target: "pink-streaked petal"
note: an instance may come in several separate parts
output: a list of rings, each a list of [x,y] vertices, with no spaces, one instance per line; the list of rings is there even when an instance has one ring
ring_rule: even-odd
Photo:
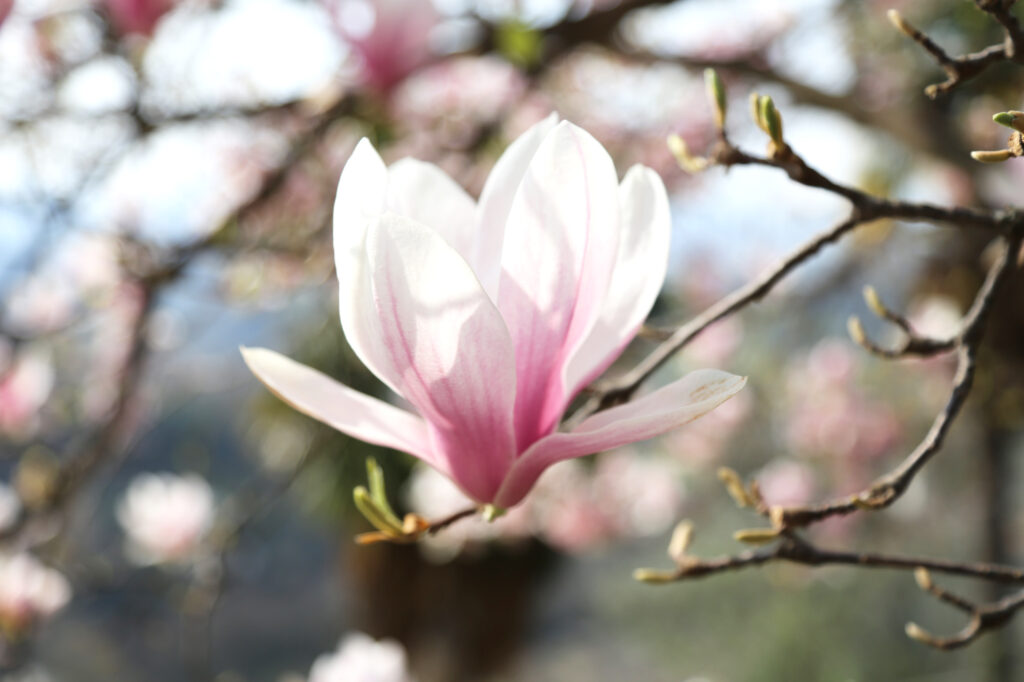
[[[486,181],[479,200],[477,219],[478,231],[475,248],[475,254],[470,261],[481,277],[481,283],[492,300],[496,302],[500,278],[500,266],[507,222],[514,196],[533,157],[541,143],[558,122],[557,114],[553,113],[534,125],[512,142],[496,162]]]
[[[393,390],[398,391],[398,376],[383,349],[380,338],[380,328],[373,300],[366,260],[366,236],[368,229],[378,221],[385,207],[388,178],[387,168],[368,140],[364,138],[359,142],[342,171],[334,208],[334,254],[339,287],[339,308],[340,320],[347,342],[366,367]]]
[[[422,419],[406,411],[352,389],[315,370],[268,349],[242,347],[241,352],[248,367],[274,394],[297,410],[346,434],[367,442],[404,451],[415,456],[436,467],[444,467],[444,462],[433,456],[430,449],[427,425]]]
[[[661,178],[649,168],[637,164],[628,171],[620,187],[620,241],[615,269],[598,322],[567,364],[565,381],[569,394],[573,395],[603,372],[618,356],[633,337],[652,307],[663,283],[668,263],[671,220],[668,196]]]
[[[387,209],[412,219],[435,230],[440,235],[467,260],[472,258],[476,232],[476,205],[472,198],[442,170],[435,165],[407,157],[391,165],[388,170]]]
[[[451,477],[471,496],[484,503],[491,500],[515,456],[512,416],[515,397],[515,373],[512,343],[501,316],[480,285],[467,262],[433,230],[397,214],[385,213],[377,227],[371,229],[367,250],[384,349],[401,375],[401,392],[428,422],[435,452],[446,458]]]
[[[603,411],[585,420],[571,433],[554,433],[539,441],[519,457],[502,486],[494,501],[498,506],[509,507],[521,501],[547,467],[563,460],[586,455],[654,437],[691,421],[707,413],[738,392],[746,384],[746,378],[718,370],[706,369],[692,372],[681,379],[635,401]]]
[[[536,152],[515,196],[509,215],[502,258],[502,275],[497,302],[515,343],[517,382],[516,427],[518,448],[522,450],[554,428],[568,399],[561,375],[564,362],[597,322],[614,267],[618,242],[618,184],[612,160],[593,136],[565,121],[548,134]]]

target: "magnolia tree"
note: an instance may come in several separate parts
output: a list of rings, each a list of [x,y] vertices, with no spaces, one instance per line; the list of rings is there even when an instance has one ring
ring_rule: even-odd
[[[0,3],[0,452],[7,484],[0,488],[0,659],[5,679],[229,679],[369,682],[507,679],[886,679],[970,669],[970,679],[1019,680],[1017,612],[1024,606],[1017,469],[1024,415],[1021,172],[1024,113],[1018,111],[1024,36],[1012,0],[929,0],[889,3],[619,0],[518,3],[346,0],[217,4],[142,0]],[[747,576],[686,583],[747,568]]]

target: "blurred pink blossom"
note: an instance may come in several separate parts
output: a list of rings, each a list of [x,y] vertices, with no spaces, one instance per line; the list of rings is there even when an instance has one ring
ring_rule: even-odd
[[[129,558],[142,565],[186,561],[192,558],[212,525],[214,518],[214,494],[208,483],[195,474],[181,475],[165,474],[141,474],[132,481],[117,508],[117,518],[127,537]]]
[[[462,147],[478,135],[481,127],[497,122],[523,96],[527,84],[522,74],[504,60],[489,56],[477,57],[466,56],[453,58],[424,68],[408,78],[395,90],[391,105],[392,115],[405,126],[427,131],[447,147]]]
[[[772,461],[760,470],[756,477],[761,492],[766,502],[771,505],[798,505],[807,503],[811,500],[815,490],[816,479],[812,470],[807,464],[793,459],[781,458]]]
[[[357,60],[357,66],[362,84],[380,93],[389,93],[397,84],[433,58],[430,42],[431,33],[439,18],[431,2],[427,0],[324,0],[326,7],[339,34],[349,46]]]
[[[0,0],[0,26],[1,26],[13,8],[14,0]]]
[[[635,165],[620,183],[610,156],[592,135],[552,115],[519,137],[495,165],[478,204],[437,167],[407,158],[387,168],[367,140],[360,143],[342,173],[335,210],[335,251],[340,288],[340,317],[347,340],[364,365],[416,409],[417,415],[357,392],[276,352],[243,348],[244,359],[257,377],[295,408],[352,436],[408,452],[447,475],[472,499],[506,508],[521,502],[543,471],[555,463],[651,438],[699,418],[741,390],[746,379],[717,370],[699,370],[631,402],[592,415],[567,433],[556,430],[563,412],[578,393],[614,361],[636,333],[660,289],[667,265],[670,222],[667,194],[659,177],[649,169]]]
[[[901,422],[890,408],[869,400],[856,384],[858,357],[852,343],[836,339],[826,339],[814,346],[807,355],[794,361],[787,370],[788,411],[786,433],[790,446],[804,454],[833,456],[839,458],[872,458],[884,454],[899,438],[902,432]]]
[[[151,37],[159,20],[175,5],[175,0],[104,0],[114,28],[120,35],[135,35]]]
[[[21,352],[7,363],[0,362],[0,432],[24,438],[31,435],[38,426],[39,413],[49,398],[54,385],[54,371],[50,355],[40,350],[29,350]]]
[[[19,632],[52,615],[63,607],[71,598],[71,586],[62,574],[43,565],[28,553],[0,555],[0,621],[7,632]]]
[[[698,466],[712,462],[722,455],[738,425],[749,416],[752,408],[752,400],[749,393],[740,393],[688,429],[666,435],[664,449],[680,462],[693,466]]]
[[[414,682],[408,670],[406,654],[401,644],[393,640],[385,639],[377,641],[365,634],[356,632],[348,635],[341,641],[336,651],[319,656],[313,664],[307,682]]]
[[[469,545],[491,541],[514,542],[534,535],[552,547],[570,553],[586,551],[622,537],[642,537],[665,531],[678,516],[683,498],[679,464],[664,457],[644,456],[631,451],[621,450],[599,457],[594,468],[572,460],[557,464],[545,472],[526,501],[495,521],[488,523],[479,518],[465,520],[426,540],[428,556],[444,560],[452,558]],[[426,467],[417,467],[410,483],[408,501],[413,509],[427,518],[441,518],[473,503],[442,475]]]
[[[743,324],[735,317],[730,317],[716,323],[697,336],[684,350],[684,356],[698,365],[720,366],[728,363],[742,342],[743,336]]]

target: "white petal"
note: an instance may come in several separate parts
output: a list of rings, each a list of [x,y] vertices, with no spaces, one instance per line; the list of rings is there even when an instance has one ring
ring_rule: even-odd
[[[553,428],[568,400],[561,371],[568,357],[585,338],[597,320],[613,273],[618,241],[618,183],[611,157],[591,135],[567,122],[562,122],[546,137],[535,154],[517,192],[510,211],[502,256],[502,275],[497,302],[515,343],[517,378],[516,427],[520,451]]]
[[[648,439],[694,420],[710,411],[735,394],[746,384],[746,378],[711,369],[693,371],[681,379],[637,400],[601,412],[585,420],[573,432],[552,434],[536,443],[519,458],[495,499],[495,504],[504,507],[514,506],[523,498],[546,468],[560,461],[618,447],[630,443]]]
[[[427,427],[422,419],[396,407],[352,389],[311,368],[296,362],[276,352],[260,348],[242,348],[241,352],[248,367],[274,394],[299,411],[351,436],[370,443],[405,451],[435,466],[440,464],[430,451]]]
[[[388,167],[387,209],[414,220],[433,229],[440,235],[468,261],[472,258],[475,238],[476,204],[465,191],[437,166],[411,158],[405,158]]]
[[[347,342],[366,367],[393,390],[397,391],[398,376],[383,350],[369,281],[365,243],[367,230],[378,221],[384,210],[388,179],[386,167],[368,140],[364,138],[359,142],[342,171],[334,208],[334,254],[339,287],[339,311],[341,323]]]
[[[383,344],[393,366],[401,373],[401,392],[428,421],[439,456],[447,457],[451,476],[471,497],[489,502],[516,454],[512,422],[515,389],[515,372],[511,340],[501,316],[480,285],[467,262],[433,230],[401,216],[387,212],[371,231],[367,246]]]
[[[583,344],[571,358],[566,369],[566,386],[573,395],[602,373],[618,356],[633,337],[652,307],[663,283],[668,263],[671,220],[668,197],[663,183],[657,173],[646,167],[638,165],[630,169],[620,187],[620,241],[613,279],[606,296],[599,320]]]
[[[557,113],[552,113],[546,118],[535,124],[510,144],[495,164],[485,183],[479,202],[477,223],[476,252],[471,260],[490,298],[496,302],[500,276],[501,256],[508,216],[516,192],[536,151],[545,137],[558,123]]]

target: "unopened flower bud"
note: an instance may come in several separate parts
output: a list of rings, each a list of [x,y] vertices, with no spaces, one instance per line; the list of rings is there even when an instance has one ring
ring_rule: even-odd
[[[675,581],[679,577],[673,572],[661,571],[654,569],[646,569],[642,568],[634,570],[633,577],[636,581],[652,584],[663,584]]]
[[[755,528],[753,529],[745,529],[737,531],[733,534],[734,539],[742,543],[757,545],[768,544],[779,539],[779,529],[775,528]]]
[[[780,148],[784,145],[783,136],[782,118],[778,110],[775,106],[770,96],[761,96],[759,103],[760,118],[763,124],[764,129],[776,146]]]
[[[708,165],[708,160],[702,157],[693,156],[690,152],[683,138],[678,135],[673,134],[668,136],[667,140],[667,144],[670,151],[676,159],[680,167],[685,171],[692,174],[698,173],[704,170]]]
[[[707,68],[704,73],[705,81],[708,93],[714,107],[716,124],[720,128],[724,128],[727,109],[727,97],[725,87],[718,73],[713,68]]]
[[[880,298],[876,290],[869,285],[864,287],[863,292],[863,296],[866,304],[873,313],[879,317],[883,318],[887,317],[889,313]]]
[[[993,116],[993,121],[999,124],[1013,129],[1024,134],[1024,112],[1016,111],[1010,111],[998,113]]]
[[[752,506],[748,495],[737,472],[731,468],[725,467],[720,467],[717,472],[718,478],[725,486],[728,493],[739,507],[745,507]]]
[[[905,627],[905,632],[907,636],[917,641],[927,644],[931,642],[932,638],[929,634],[914,622],[908,622]]]
[[[867,341],[866,333],[860,320],[857,316],[851,316],[848,318],[847,325],[848,333],[854,342],[860,345],[864,345]]]
[[[984,151],[971,151],[971,157],[975,160],[984,163],[998,163],[1006,161],[1013,156],[1012,152],[1008,149],[1002,149],[1004,150]]]
[[[693,524],[689,521],[685,520],[678,523],[673,532],[668,548],[668,554],[670,558],[677,562],[681,561],[684,557],[693,537]]]

